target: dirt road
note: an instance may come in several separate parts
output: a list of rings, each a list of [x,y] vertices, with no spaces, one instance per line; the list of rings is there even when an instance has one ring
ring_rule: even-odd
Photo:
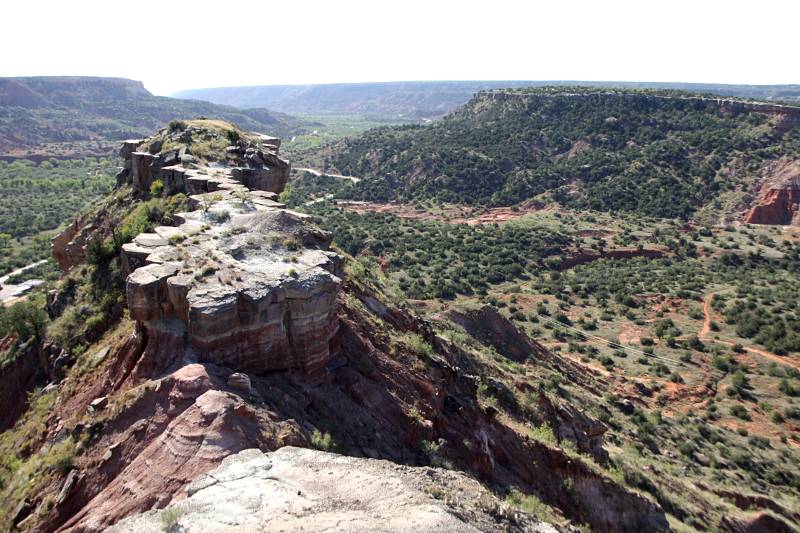
[[[793,367],[800,370],[800,362],[795,356],[780,356],[768,351],[749,345],[742,344],[744,350],[748,352],[777,363]],[[704,297],[703,302],[704,323],[698,335],[701,340],[707,340],[711,333],[712,312],[711,305],[712,299],[718,291],[709,293]],[[738,343],[720,339],[713,339],[714,342],[728,346],[733,346]]]

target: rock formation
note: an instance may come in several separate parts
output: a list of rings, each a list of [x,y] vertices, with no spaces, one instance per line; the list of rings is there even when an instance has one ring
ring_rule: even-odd
[[[184,159],[185,155],[130,151],[124,144],[122,154],[130,152],[131,184],[138,192],[148,190],[155,179],[161,179],[166,193],[190,193],[189,207],[195,211],[177,214],[177,227],[156,227],[153,233],[142,234],[123,246],[121,258],[123,274],[127,276],[127,300],[131,318],[144,325],[154,344],[177,345],[199,359],[258,374],[271,370],[298,369],[309,377],[320,378],[331,355],[329,344],[337,330],[335,302],[342,260],[327,249],[332,235],[311,225],[308,216],[285,209],[274,193],[282,191],[289,165],[274,153],[276,144],[270,137],[259,137],[263,150],[251,147],[243,140],[226,150],[227,161],[246,166],[212,167],[195,164],[162,166],[165,160]]]
[[[143,533],[164,531],[165,517],[174,517],[175,526],[188,533],[213,530],[218,532],[251,531],[407,531],[428,532],[451,531],[473,532],[484,531],[521,531],[556,532],[555,528],[524,513],[514,513],[476,481],[462,474],[438,469],[408,467],[379,460],[347,457],[303,448],[286,447],[266,454],[252,448],[226,458],[218,468],[190,484],[186,490],[187,498],[161,511],[154,511],[131,517],[108,529],[108,533]]]
[[[277,193],[283,191],[291,169],[290,164],[279,157],[280,139],[256,133],[242,134],[232,126],[219,121],[195,120],[174,129],[165,128],[149,139],[135,139],[123,141],[119,151],[124,166],[116,178],[118,187],[130,186],[139,197],[148,195],[153,182],[160,180],[165,195],[184,194],[193,195],[216,191],[249,189]],[[105,239],[113,233],[113,228],[100,224],[100,220],[108,222],[107,213],[94,213],[92,217],[85,215],[77,219],[52,240],[52,253],[62,271],[66,272],[84,260],[86,247],[93,238]]]
[[[153,234],[141,234],[131,243],[124,245],[122,253],[123,270],[130,273],[127,278],[127,300],[131,318],[144,324],[149,335],[161,342],[170,337],[185,339],[186,347],[200,359],[255,373],[292,368],[300,369],[309,376],[320,377],[330,356],[329,343],[337,329],[335,298],[339,286],[340,260],[336,254],[326,250],[331,236],[311,226],[306,216],[283,209],[270,199],[255,195],[252,204],[243,206],[231,196],[217,202],[212,210],[180,214],[185,222],[177,227],[158,227]]]
[[[84,222],[81,217],[74,221],[65,229],[52,239],[52,254],[62,272],[67,272],[74,266],[83,261],[85,253],[85,247],[86,243],[85,232],[80,238],[76,238],[84,227]]]
[[[800,162],[796,161],[779,160],[766,166],[764,170],[757,203],[751,207],[745,217],[746,222],[752,224],[787,225],[800,226]]]
[[[220,128],[217,121],[197,120],[179,128],[162,130],[155,136],[147,140],[136,140],[124,141],[119,153],[124,162],[123,170],[117,176],[118,185],[128,184],[137,192],[148,193],[153,182],[160,179],[164,187],[164,194],[199,194],[205,192],[214,192],[218,187],[229,188],[233,181],[250,189],[278,193],[283,191],[290,172],[290,164],[278,156],[280,139],[260,134],[248,134],[246,139],[234,129]],[[213,162],[218,173],[210,173],[205,162]],[[233,141],[233,145],[227,146],[229,141]]]

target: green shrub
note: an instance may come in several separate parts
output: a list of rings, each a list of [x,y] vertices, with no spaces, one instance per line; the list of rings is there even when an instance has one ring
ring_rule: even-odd
[[[150,194],[154,197],[158,197],[162,196],[164,189],[164,182],[160,179],[156,179],[151,183],[150,188]]]
[[[410,351],[423,360],[429,360],[433,355],[433,349],[430,344],[423,339],[421,335],[413,332],[408,332],[403,337],[403,343],[408,347]]]
[[[177,507],[171,507],[160,511],[160,518],[162,529],[165,533],[174,533],[178,531],[180,519],[187,513],[184,509]]]
[[[505,499],[507,504],[519,510],[533,515],[539,518],[543,518],[550,515],[552,512],[537,496],[530,494],[525,494],[515,487],[512,487]]]
[[[231,129],[226,131],[226,137],[228,141],[231,145],[235,145],[236,144],[240,141],[241,137],[240,133],[236,130],[235,129]]]
[[[322,432],[315,428],[311,437],[311,446],[317,450],[326,451],[332,451],[337,447],[330,433],[326,431]]]
[[[16,334],[19,340],[24,342],[31,339],[40,340],[44,338],[44,334],[47,321],[47,315],[44,309],[44,303],[41,298],[35,297],[15,303],[14,305],[4,309],[0,316],[0,338],[9,333]]]
[[[740,404],[734,404],[730,409],[730,414],[738,418],[746,421],[750,421],[751,417],[746,407]]]
[[[182,131],[185,131],[187,127],[187,123],[181,120],[173,120],[168,124],[168,129],[170,133],[174,133]]]

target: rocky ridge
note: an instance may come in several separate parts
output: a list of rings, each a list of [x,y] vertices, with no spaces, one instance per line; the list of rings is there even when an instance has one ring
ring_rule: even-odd
[[[278,147],[248,133],[243,143],[233,142],[212,123],[159,133],[156,137],[122,147],[128,162],[120,176],[121,191],[142,199],[168,189],[188,195],[188,210],[174,215],[174,226],[158,226],[120,247],[119,262],[130,320],[123,319],[88,349],[49,387],[55,401],[24,455],[29,457],[75,446],[75,457],[43,486],[30,485],[12,493],[10,523],[22,530],[98,532],[133,514],[173,505],[188,495],[187,486],[230,456],[250,447],[269,452],[285,446],[320,447],[353,456],[385,459],[402,464],[444,464],[473,476],[502,497],[514,486],[523,494],[534,494],[566,519],[604,531],[665,530],[668,526],[661,507],[608,477],[588,456],[603,460],[603,425],[556,399],[539,401],[538,423],[550,424],[557,438],[572,441],[585,459],[571,456],[557,447],[531,438],[479,401],[480,368],[463,349],[439,336],[432,326],[402,304],[393,303],[372,273],[344,276],[341,258],[327,249],[332,235],[315,227],[304,215],[285,209],[270,190],[250,190],[235,168],[251,169],[250,177],[277,177],[286,166],[271,164]],[[521,337],[514,355],[522,364],[555,368],[567,378],[592,386],[595,377],[570,366],[532,341]],[[178,141],[185,130],[216,149],[193,154]],[[97,213],[83,242],[89,242],[114,225]],[[405,342],[414,335],[431,348],[429,356],[418,356]],[[485,378],[498,397],[514,399],[502,381]],[[367,503],[356,511],[381,516],[385,508]],[[467,518],[482,525],[483,515],[467,507]],[[451,520],[434,508],[431,520]],[[54,298],[53,315],[65,312]],[[319,499],[337,496],[325,487]],[[537,522],[521,521],[525,529],[537,528]]]
[[[135,141],[124,143],[121,154],[127,163],[119,179],[129,179],[135,191],[146,192],[160,179],[165,194],[188,193],[190,212],[176,214],[176,226],[156,227],[153,233],[143,233],[122,247],[121,259],[123,275],[127,276],[127,301],[131,317],[146,328],[153,346],[182,344],[202,361],[211,361],[254,373],[298,367],[308,376],[321,377],[331,354],[329,344],[338,327],[334,303],[341,276],[341,258],[327,249],[332,235],[309,224],[309,216],[285,209],[274,194],[283,190],[290,165],[278,157],[279,140],[258,135],[253,143],[241,139],[226,149],[225,166],[203,166],[179,147],[153,156],[168,140],[150,140],[148,152],[134,151]],[[181,138],[192,135],[191,127],[180,133]]]

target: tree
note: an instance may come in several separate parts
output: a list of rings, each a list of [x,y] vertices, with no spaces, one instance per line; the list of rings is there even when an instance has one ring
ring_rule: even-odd
[[[17,303],[11,307],[7,308],[4,314],[0,316],[0,333],[7,334],[11,333],[16,334],[20,341],[26,341],[32,338],[39,340],[43,338],[47,321],[47,316],[40,301],[32,299]]]
[[[11,240],[12,238],[10,234],[6,233],[0,233],[0,249],[7,249],[10,245]]]

